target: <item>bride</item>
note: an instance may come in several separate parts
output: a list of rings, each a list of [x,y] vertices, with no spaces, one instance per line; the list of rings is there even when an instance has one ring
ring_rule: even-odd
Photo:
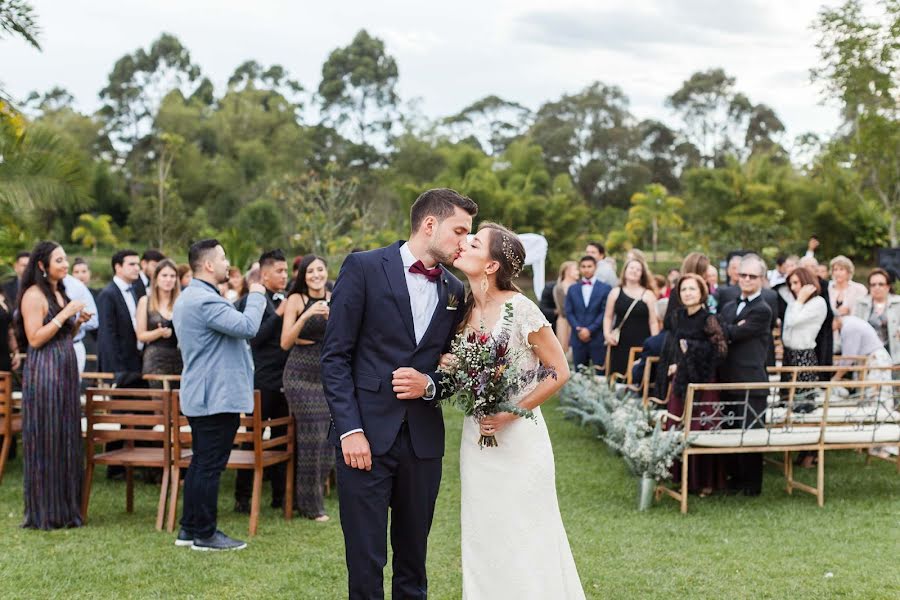
[[[558,378],[548,378],[521,391],[512,401],[534,413],[536,420],[520,418],[506,412],[484,418],[479,424],[471,417],[465,418],[460,453],[463,599],[572,599],[585,598],[561,517],[556,493],[554,459],[547,428],[539,406],[558,391],[569,377],[569,368],[563,352],[549,324],[536,305],[517,290],[513,280],[524,264],[525,250],[516,235],[500,225],[485,222],[468,245],[464,245],[453,265],[467,276],[472,294],[461,327],[465,331],[485,331],[497,334],[503,325],[504,306],[512,304],[513,316],[509,333],[511,351],[524,347],[521,370],[531,369],[539,363],[555,369]],[[481,434],[495,436],[499,446],[481,449],[478,443]],[[445,354],[441,363],[451,365],[455,357]]]

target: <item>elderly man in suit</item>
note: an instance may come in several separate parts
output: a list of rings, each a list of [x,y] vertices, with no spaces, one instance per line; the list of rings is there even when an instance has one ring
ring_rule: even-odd
[[[605,344],[602,328],[607,298],[612,288],[598,279],[596,272],[597,261],[594,257],[586,255],[579,262],[580,280],[568,289],[565,304],[565,312],[572,329],[571,344],[575,366],[594,364],[597,368],[605,364]]]
[[[229,537],[217,529],[217,506],[220,476],[227,463],[239,424],[240,413],[251,413],[253,409],[253,385],[254,367],[248,340],[256,336],[266,307],[265,287],[258,283],[252,283],[243,313],[220,295],[217,286],[227,280],[228,264],[223,247],[215,239],[199,241],[190,247],[189,258],[194,278],[176,301],[173,312],[173,326],[178,337],[184,365],[180,392],[181,410],[188,419],[192,432],[192,460],[185,478],[183,512],[176,545],[204,551],[236,550],[246,547],[246,543]]]
[[[755,254],[746,254],[741,260],[738,279],[741,292],[740,296],[724,305],[718,315],[728,341],[728,353],[720,374],[723,381],[729,383],[768,382],[766,364],[771,335],[772,309],[762,297],[762,286],[766,271],[765,263]],[[768,393],[765,389],[723,393],[723,398],[736,413],[735,428],[763,428]],[[729,488],[752,496],[760,494],[762,482],[762,455],[757,453],[731,455],[729,470]]]

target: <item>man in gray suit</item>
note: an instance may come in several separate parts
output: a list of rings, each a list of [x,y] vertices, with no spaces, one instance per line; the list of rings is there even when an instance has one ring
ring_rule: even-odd
[[[265,288],[259,283],[252,283],[243,313],[219,294],[217,286],[227,280],[228,262],[223,248],[215,239],[199,241],[190,247],[188,258],[193,272],[193,280],[179,296],[174,306],[173,321],[184,364],[180,392],[181,410],[188,419],[192,433],[192,459],[184,483],[183,515],[176,545],[204,551],[237,550],[246,547],[246,543],[229,537],[216,528],[220,476],[227,463],[239,424],[240,413],[251,413],[253,409],[253,362],[248,341],[257,334],[266,305]]]

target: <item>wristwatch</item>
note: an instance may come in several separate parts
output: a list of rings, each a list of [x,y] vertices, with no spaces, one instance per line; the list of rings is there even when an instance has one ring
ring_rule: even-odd
[[[431,379],[429,378],[425,388],[425,392],[423,396],[425,398],[433,398],[436,393],[436,389],[435,385]]]

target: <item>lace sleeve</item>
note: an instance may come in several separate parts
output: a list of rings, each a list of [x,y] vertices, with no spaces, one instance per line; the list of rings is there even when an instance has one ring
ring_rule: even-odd
[[[715,358],[719,361],[723,360],[726,356],[728,351],[727,341],[723,330],[716,316],[710,314],[705,323],[704,332],[712,345],[715,353]]]
[[[542,328],[551,326],[545,316],[534,303],[524,296],[520,296],[519,301],[513,303],[514,312],[513,317],[514,328],[520,335],[524,345],[528,345],[528,336],[532,333],[538,331]]]

